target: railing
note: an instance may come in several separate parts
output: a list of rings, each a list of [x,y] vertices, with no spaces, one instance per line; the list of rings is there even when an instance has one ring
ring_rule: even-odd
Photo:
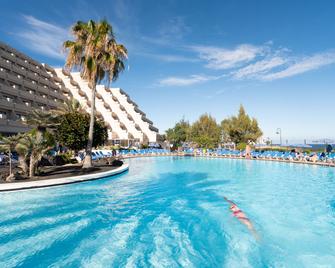
[[[1,92],[11,95],[18,95],[20,90],[16,88],[14,88],[4,84],[1,84],[0,86]]]

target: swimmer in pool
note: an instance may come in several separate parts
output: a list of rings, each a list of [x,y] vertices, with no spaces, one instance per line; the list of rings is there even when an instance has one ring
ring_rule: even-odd
[[[234,217],[235,217],[248,228],[257,240],[259,240],[259,237],[250,220],[242,210],[240,210],[238,206],[233,202],[225,197],[224,198],[230,205],[230,210],[231,210]]]

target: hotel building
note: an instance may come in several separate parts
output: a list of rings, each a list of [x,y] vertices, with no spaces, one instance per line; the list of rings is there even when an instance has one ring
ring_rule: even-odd
[[[36,109],[46,110],[55,109],[67,99],[74,98],[89,112],[91,104],[90,99],[91,95],[90,93],[91,89],[87,81],[81,78],[80,73],[72,72],[68,72],[63,69],[54,69],[46,64],[42,64],[11,47],[1,42],[0,43],[0,133],[4,135],[9,135],[20,132],[24,132],[30,129],[24,122],[27,115],[31,110]],[[130,99],[129,95],[119,88],[108,88],[103,85],[98,85],[96,96],[96,116],[104,120],[108,128],[108,137],[110,142],[114,144],[116,143],[125,145],[137,143],[157,142],[158,129],[153,126],[153,122],[149,120],[144,112],[139,109],[137,104]]]

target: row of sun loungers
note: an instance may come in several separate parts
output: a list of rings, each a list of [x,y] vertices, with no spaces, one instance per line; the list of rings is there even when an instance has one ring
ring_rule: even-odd
[[[335,164],[335,152],[329,153],[328,154],[322,153],[310,153],[312,154],[304,153],[289,152],[269,151],[252,151],[248,157],[245,151],[236,150],[218,149],[189,149],[177,152],[172,152],[168,150],[162,149],[130,149],[128,150],[113,151],[111,150],[94,150],[92,154],[93,160],[97,160],[103,158],[115,156],[129,158],[127,157],[150,156],[158,156],[181,155],[203,156],[208,157],[216,157],[239,158],[247,158],[265,160],[298,162],[328,164]]]
[[[322,163],[335,164],[335,152],[327,153],[309,153],[311,154],[305,153],[289,152],[269,151],[251,151],[249,158],[256,159],[271,160],[288,161],[307,162]],[[223,157],[240,158],[244,158],[248,157],[245,151],[220,149],[212,150],[193,149],[184,150],[185,155],[186,154],[198,156],[212,156]]]
[[[93,150],[92,153],[92,159],[95,160],[112,157],[118,156],[119,157],[126,157],[147,156],[163,156],[170,155],[170,151],[169,150],[161,149],[140,149],[136,150],[134,149],[130,149],[128,150],[118,150],[113,152],[112,150]]]

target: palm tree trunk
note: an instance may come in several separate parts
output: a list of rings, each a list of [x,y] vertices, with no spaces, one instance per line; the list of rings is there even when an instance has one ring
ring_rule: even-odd
[[[29,177],[32,178],[33,178],[35,169],[35,159],[32,153],[30,157],[29,170]]]
[[[11,153],[11,149],[9,149],[9,175],[12,175],[12,164]]]
[[[92,154],[93,136],[94,129],[95,111],[95,102],[96,88],[96,84],[94,83],[92,88],[91,103],[90,123],[89,128],[88,143],[86,149],[86,155],[84,159],[83,166],[81,167],[85,168],[89,168],[92,167],[92,157],[91,152]]]
[[[21,155],[19,155],[19,161],[20,165],[19,167],[21,168],[24,175],[29,175],[27,174],[28,172],[28,167],[26,161],[26,157],[25,157]]]

